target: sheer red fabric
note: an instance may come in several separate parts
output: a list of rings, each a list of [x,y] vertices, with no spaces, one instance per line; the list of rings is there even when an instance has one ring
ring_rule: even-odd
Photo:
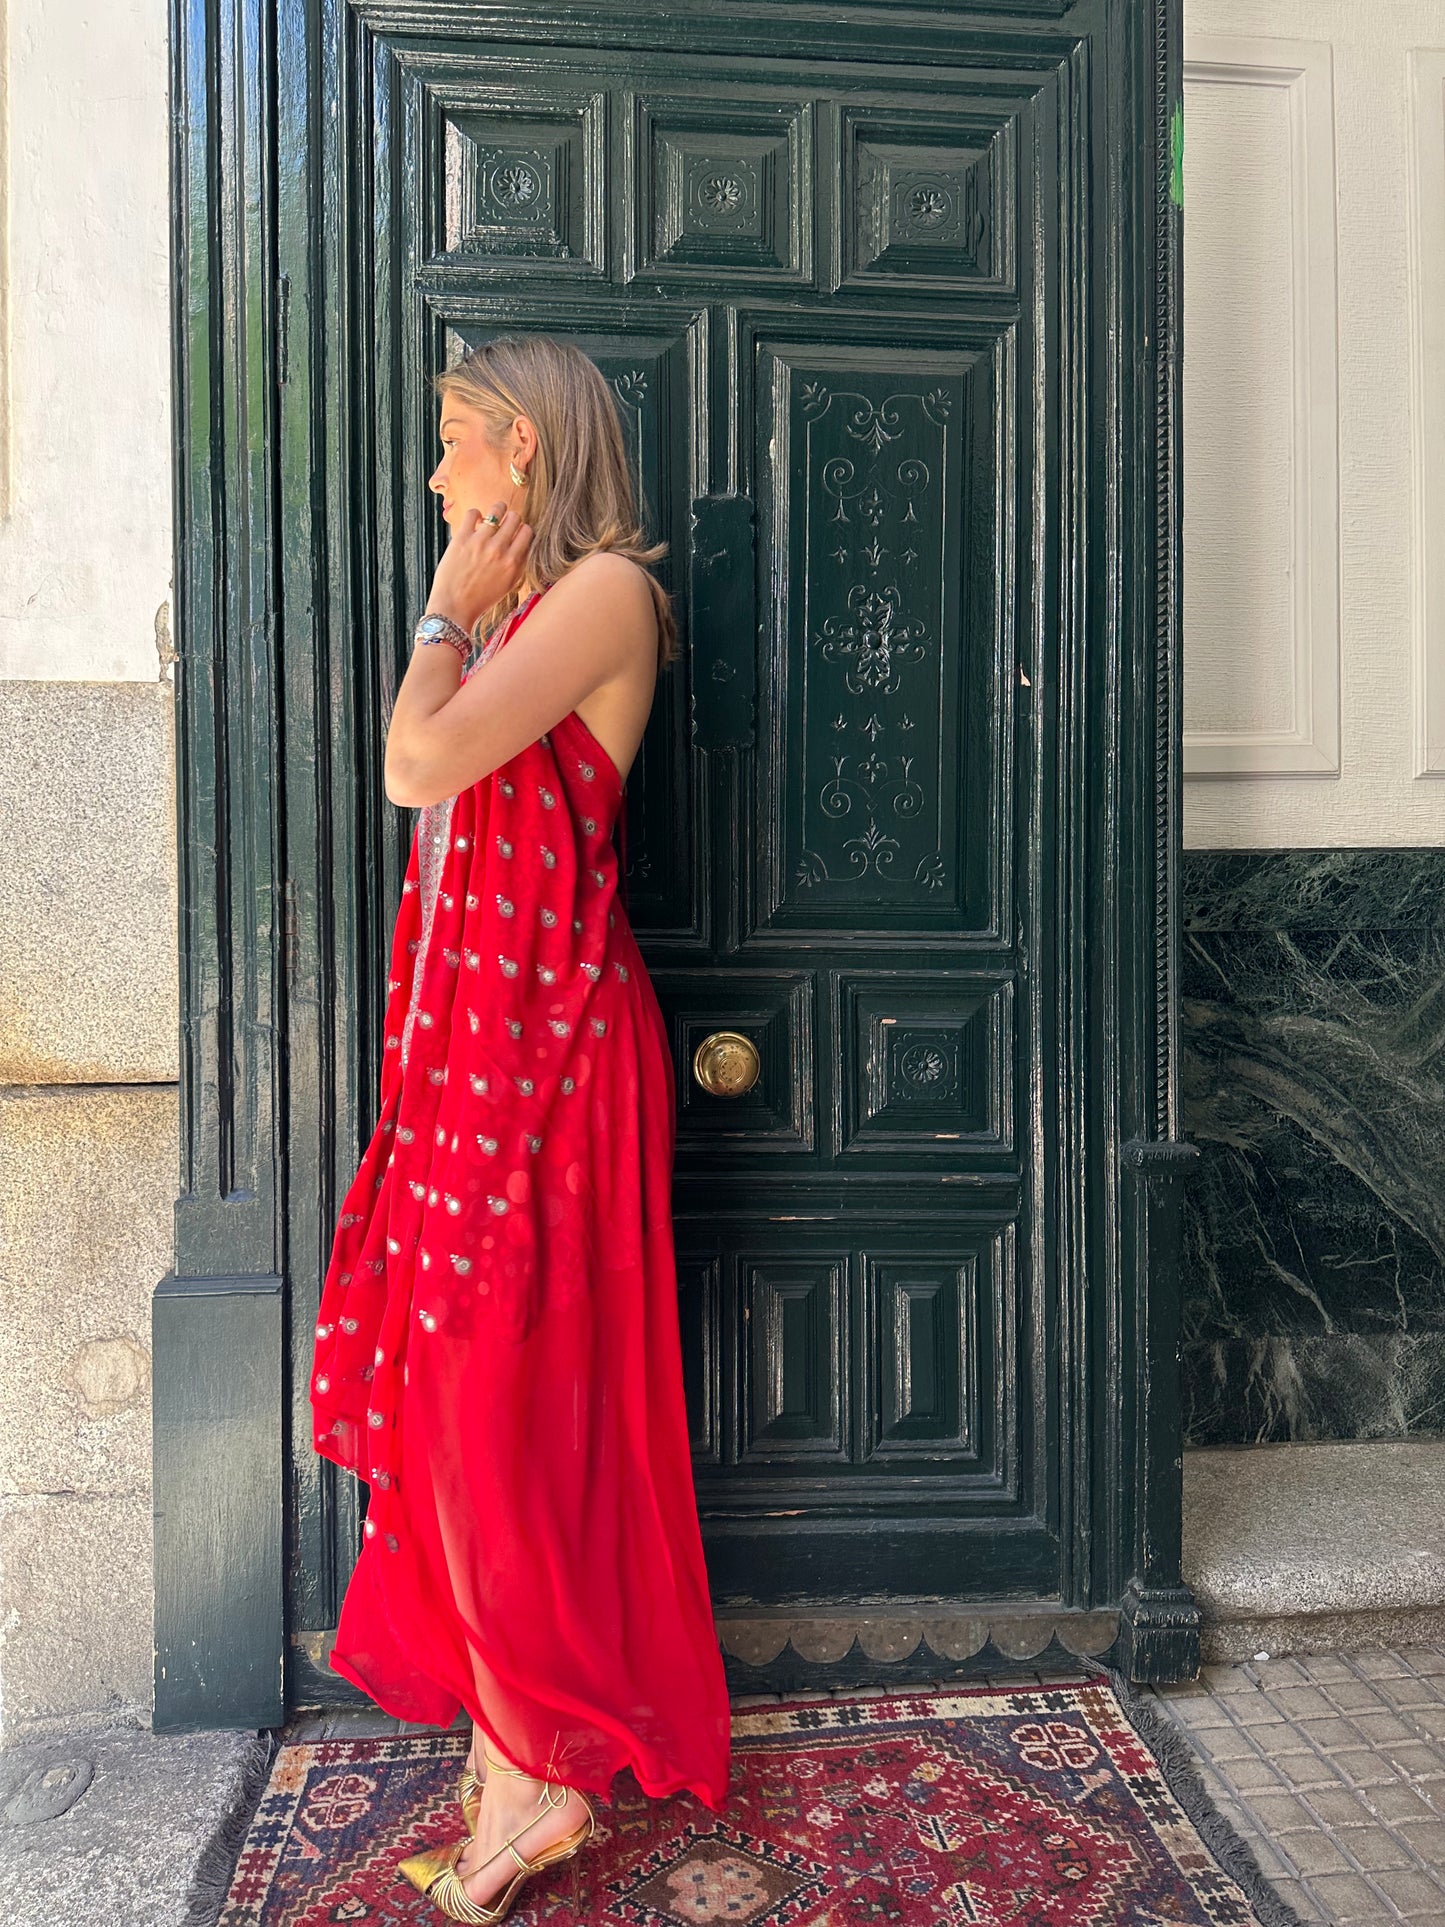
[[[341,1209],[319,1308],[311,1389],[315,1450],[369,1482],[363,1542],[342,1606],[330,1664],[396,1718],[447,1726],[464,1706],[500,1755],[531,1772],[604,1794],[623,1764],[658,1798],[686,1788],[720,1811],[729,1781],[730,1711],[708,1590],[688,1448],[670,1202],[676,1100],[666,1028],[623,907],[613,833],[623,786],[608,755],[574,711],[537,742],[417,824],[393,939],[378,1124]],[[504,645],[543,590],[521,604],[482,654]]]

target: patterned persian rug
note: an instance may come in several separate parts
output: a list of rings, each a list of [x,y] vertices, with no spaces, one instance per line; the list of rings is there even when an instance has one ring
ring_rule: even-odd
[[[736,1707],[731,1791],[725,1814],[713,1815],[689,1794],[651,1802],[625,1770],[597,1806],[598,1834],[573,1861],[526,1884],[508,1922],[570,1927],[933,1927],[936,1923],[1031,1927],[1278,1927],[1294,1918],[1270,1893],[1238,1839],[1203,1799],[1178,1736],[1132,1712],[1103,1676],[1027,1688],[959,1687],[878,1697],[797,1698]],[[445,1733],[283,1744],[275,1755],[219,1914],[220,1927],[397,1927],[444,1918],[395,1871],[398,1857],[463,1831],[453,1791],[469,1735],[458,1729]]]

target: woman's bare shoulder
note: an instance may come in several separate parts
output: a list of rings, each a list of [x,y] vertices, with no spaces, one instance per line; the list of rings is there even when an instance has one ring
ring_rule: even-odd
[[[651,572],[627,555],[612,550],[597,549],[570,566],[558,580],[557,586],[571,583],[575,588],[584,585],[624,599],[630,597],[639,603],[650,603],[653,595]]]
[[[628,556],[609,550],[596,550],[572,565],[553,585],[553,595],[565,592],[564,601],[576,598],[580,608],[584,605],[590,617],[640,646],[655,644],[657,616],[654,582],[651,572]]]

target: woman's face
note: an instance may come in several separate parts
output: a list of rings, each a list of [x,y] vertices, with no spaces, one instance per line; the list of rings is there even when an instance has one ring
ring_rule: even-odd
[[[536,433],[525,416],[517,416],[497,450],[488,443],[481,414],[455,397],[445,396],[441,400],[439,432],[442,443],[442,458],[429,479],[429,486],[442,498],[444,519],[454,528],[465,510],[474,508],[485,515],[498,500],[515,507],[525,519],[527,487],[514,485],[509,470],[509,458],[523,474],[528,472],[536,450]]]

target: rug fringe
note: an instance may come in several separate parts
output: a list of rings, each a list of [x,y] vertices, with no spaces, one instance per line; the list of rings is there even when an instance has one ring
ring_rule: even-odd
[[[1157,1759],[1170,1791],[1217,1862],[1242,1890],[1262,1927],[1310,1927],[1269,1882],[1244,1838],[1219,1810],[1204,1785],[1198,1755],[1180,1729],[1117,1670],[1087,1655],[1078,1658],[1085,1671],[1101,1676],[1108,1684],[1137,1733]]]
[[[278,1729],[258,1730],[251,1748],[243,1758],[233,1792],[199,1858],[187,1897],[180,1927],[215,1927],[231,1886],[238,1860],[256,1811],[269,1780],[272,1765],[281,1743]]]

